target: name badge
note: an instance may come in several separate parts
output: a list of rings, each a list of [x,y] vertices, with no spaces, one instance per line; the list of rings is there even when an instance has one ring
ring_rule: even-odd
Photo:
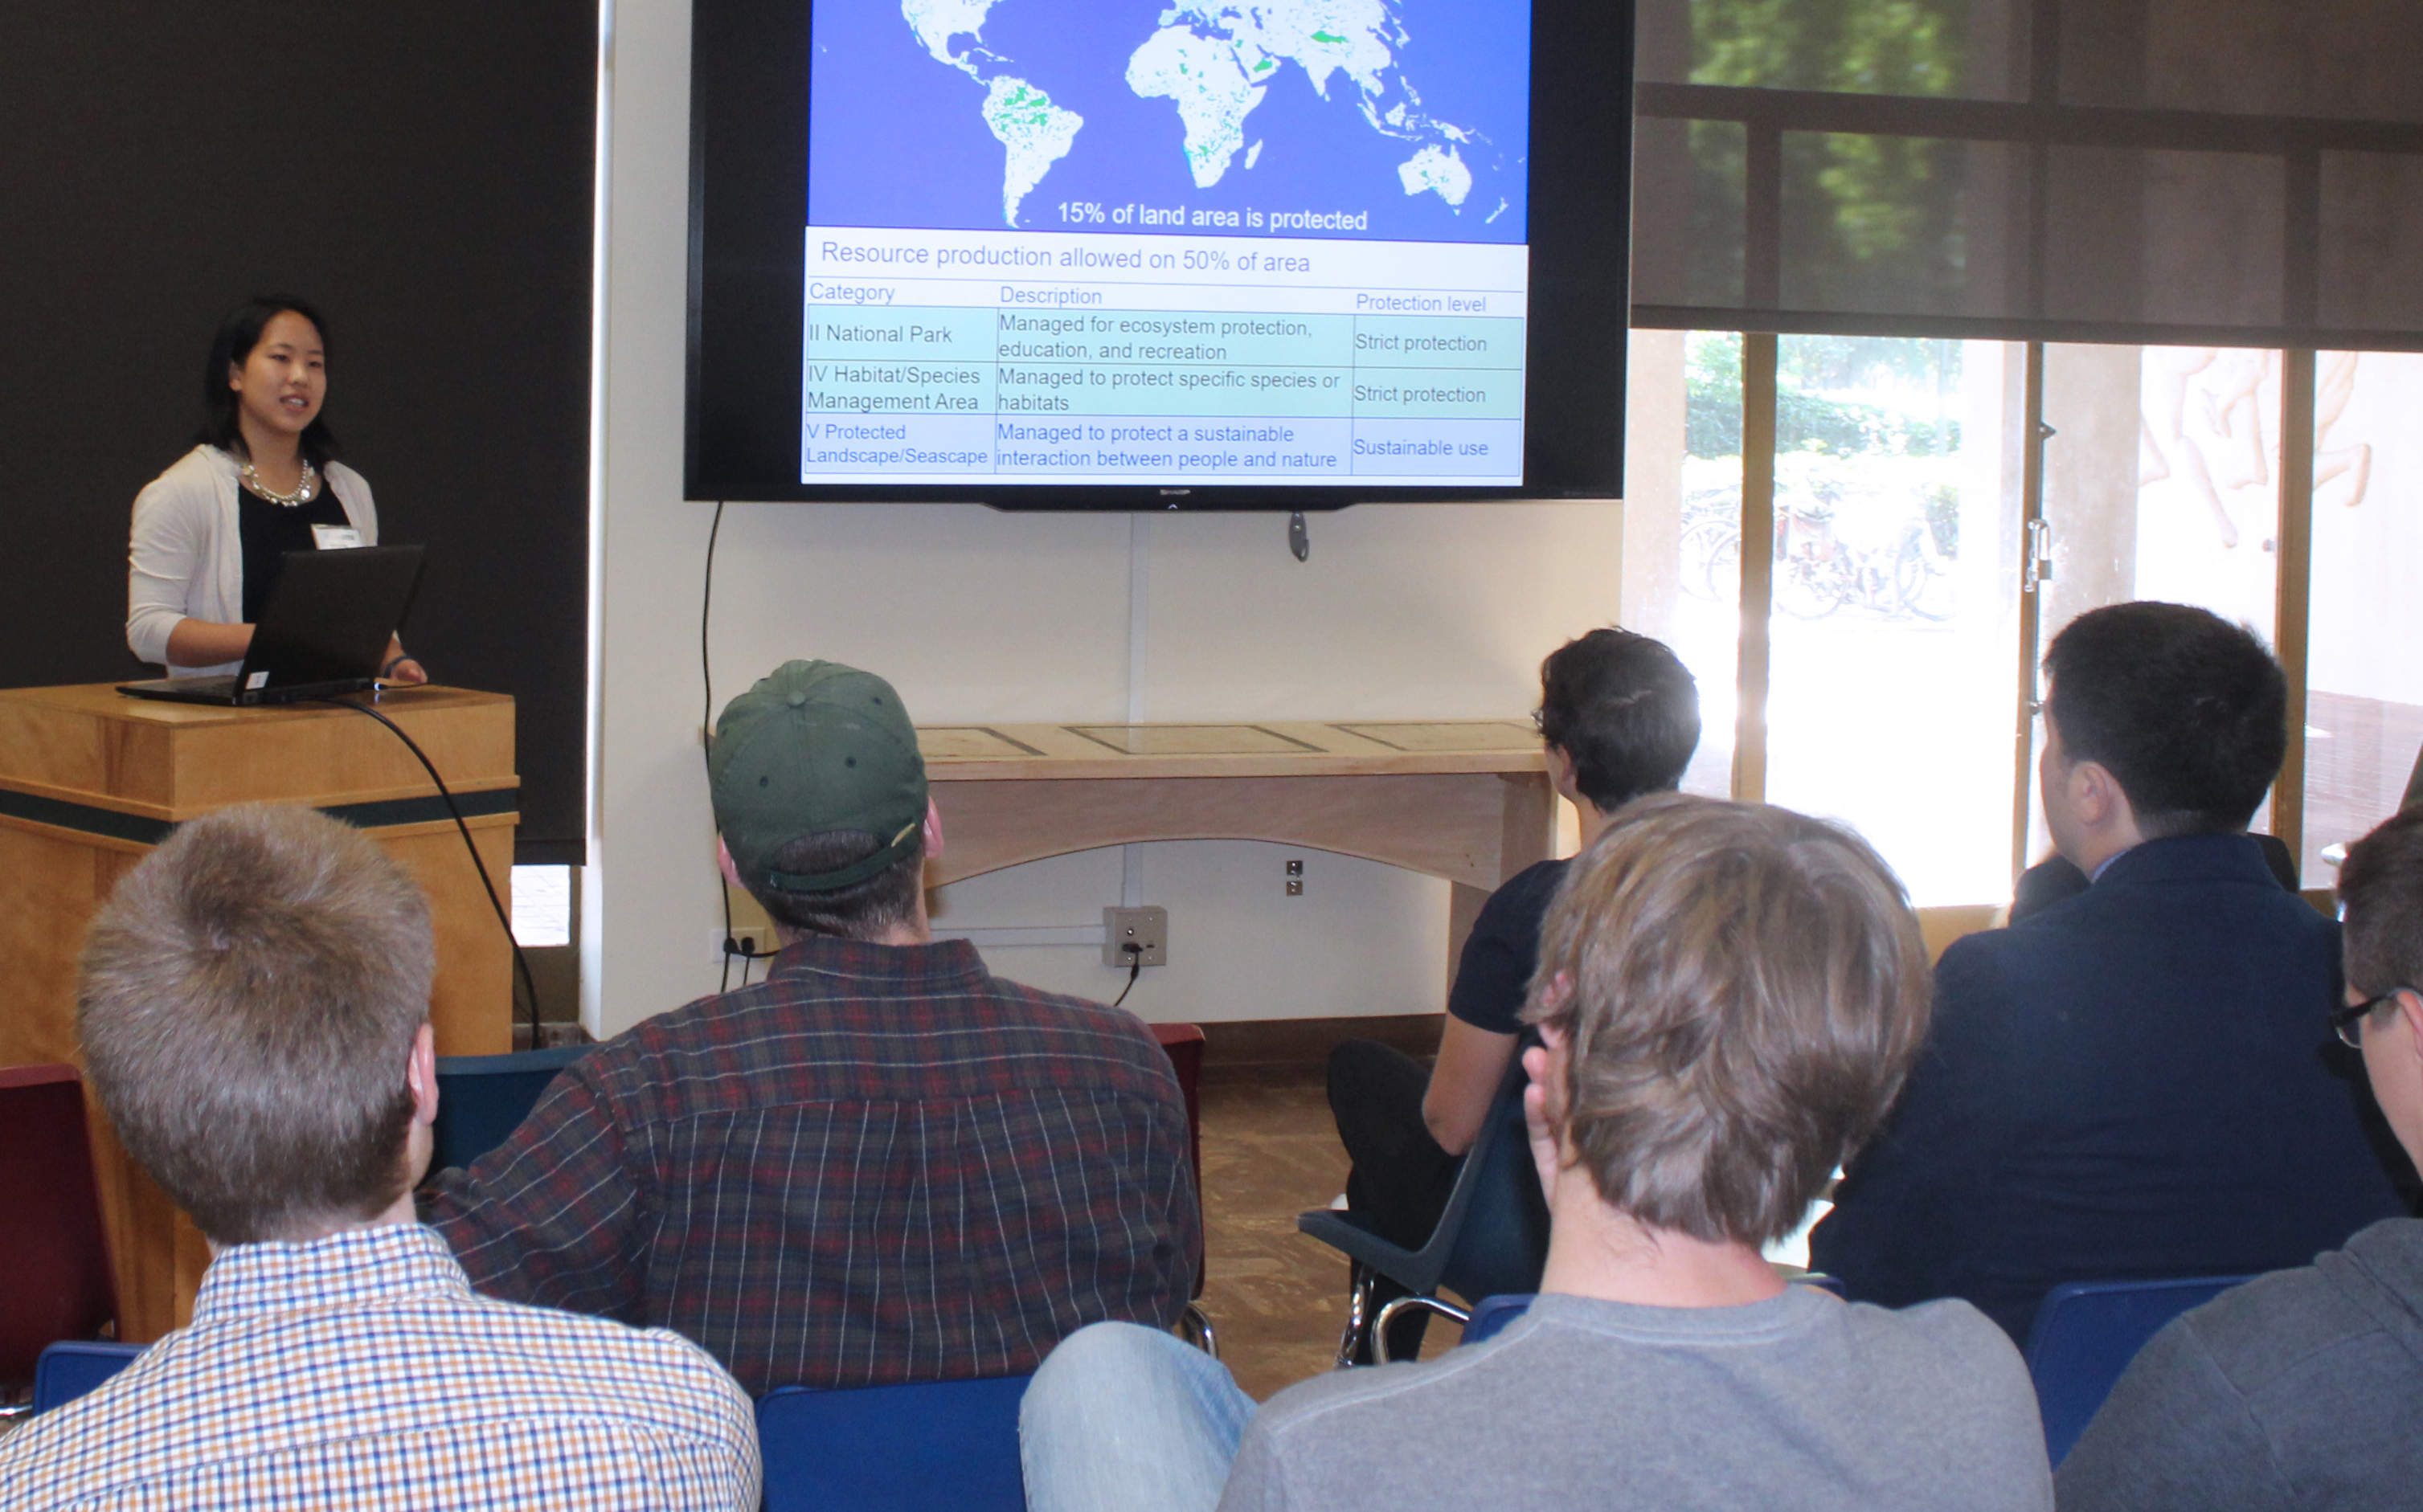
[[[324,550],[349,549],[361,547],[364,543],[359,529],[349,526],[313,525],[312,530],[317,549]]]

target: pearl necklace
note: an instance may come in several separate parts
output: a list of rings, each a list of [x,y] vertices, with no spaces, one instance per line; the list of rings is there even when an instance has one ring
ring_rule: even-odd
[[[247,463],[240,465],[240,478],[245,486],[267,501],[288,508],[295,508],[309,502],[316,496],[317,472],[311,463],[305,461],[297,486],[292,493],[281,493],[267,486],[261,479],[254,465]]]

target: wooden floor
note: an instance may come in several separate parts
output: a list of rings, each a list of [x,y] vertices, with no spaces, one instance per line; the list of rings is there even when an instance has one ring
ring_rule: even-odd
[[[1209,1272],[1201,1304],[1215,1325],[1222,1357],[1244,1390],[1259,1401],[1287,1385],[1331,1369],[1344,1313],[1347,1265],[1338,1252],[1296,1232],[1298,1213],[1325,1205],[1343,1189],[1349,1163],[1336,1135],[1318,1065],[1300,1068],[1245,1067],[1207,1074],[1200,1095]],[[1423,1356],[1456,1343],[1457,1330],[1443,1323],[1429,1330]]]

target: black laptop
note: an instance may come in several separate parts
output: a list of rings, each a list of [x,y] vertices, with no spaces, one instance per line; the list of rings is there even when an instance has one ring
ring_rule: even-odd
[[[238,672],[231,675],[163,679],[119,685],[119,692],[139,698],[217,705],[274,704],[359,691],[374,685],[391,638],[401,626],[420,580],[422,546],[399,545],[288,552]]]

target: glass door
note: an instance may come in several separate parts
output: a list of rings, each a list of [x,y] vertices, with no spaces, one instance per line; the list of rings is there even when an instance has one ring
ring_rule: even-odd
[[[2022,348],[1993,341],[1783,336],[1778,349],[1770,688],[1766,795],[1769,801],[1847,823],[1868,839],[1900,875],[1919,906],[1993,904],[2008,898],[2013,773],[2010,674],[2017,650],[2018,476],[2008,455]]]
[[[2312,581],[2330,588],[2311,595],[2301,880],[2309,888],[2335,887],[2336,850],[2398,811],[2409,795],[2423,742],[2423,659],[2413,652],[2423,641],[2423,354],[2319,353],[2316,367]]]
[[[2023,699],[2036,698],[2035,666],[2060,629],[2083,611],[2142,598],[2196,605],[2251,628],[2275,647],[2280,542],[2281,353],[2257,349],[2046,344],[2042,349],[2043,497],[2032,591],[2037,597],[2036,642],[2023,677]],[[2051,854],[2039,803],[2032,801],[2025,856],[2031,862]],[[2253,827],[2268,827],[2269,803]],[[2032,738],[2040,750],[2040,720]]]

